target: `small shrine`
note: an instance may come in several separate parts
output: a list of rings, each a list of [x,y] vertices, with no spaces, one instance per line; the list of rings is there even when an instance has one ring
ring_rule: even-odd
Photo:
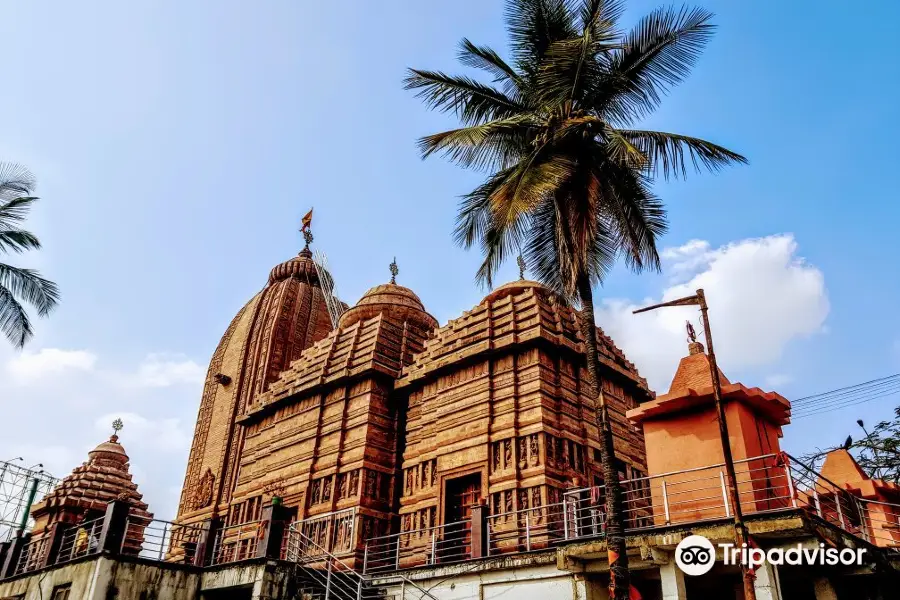
[[[103,517],[107,509],[107,504],[114,500],[129,502],[129,535],[123,552],[140,553],[143,527],[153,518],[129,471],[129,458],[118,439],[118,431],[122,429],[122,422],[117,418],[113,424],[114,434],[106,441],[101,443],[88,454],[88,460],[79,466],[40,502],[34,505],[31,513],[35,523],[32,533],[32,539],[45,534],[54,526],[75,527]]]

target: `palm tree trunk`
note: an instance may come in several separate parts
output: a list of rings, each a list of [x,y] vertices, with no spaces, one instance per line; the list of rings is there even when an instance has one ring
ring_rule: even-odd
[[[606,535],[610,568],[610,596],[612,600],[629,600],[630,581],[623,523],[623,510],[622,491],[615,459],[614,444],[608,409],[603,392],[601,366],[599,356],[598,341],[594,313],[593,295],[589,278],[586,274],[578,279],[578,293],[582,308],[582,318],[581,323],[589,376],[595,389],[596,407],[596,418],[602,449],[602,463],[605,491]]]

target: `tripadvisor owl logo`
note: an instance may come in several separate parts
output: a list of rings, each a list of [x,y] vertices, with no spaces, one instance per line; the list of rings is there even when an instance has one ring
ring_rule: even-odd
[[[693,576],[705,575],[713,568],[716,553],[713,545],[707,538],[697,535],[690,535],[682,540],[676,548],[675,555],[676,564],[685,574]]]

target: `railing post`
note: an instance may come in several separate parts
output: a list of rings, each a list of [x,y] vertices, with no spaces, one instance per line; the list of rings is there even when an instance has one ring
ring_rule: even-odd
[[[842,510],[840,497],[839,490],[835,490],[835,498],[836,508],[839,520],[840,526],[841,528],[846,530],[846,528]]]
[[[218,519],[208,519],[201,524],[201,528],[194,556],[193,563],[196,566],[207,566],[211,564],[212,554],[215,544],[216,537],[222,522]]]
[[[40,567],[51,565],[57,563],[57,556],[59,552],[63,536],[67,528],[62,523],[56,522],[50,526],[47,534],[49,538],[45,550],[44,555],[40,563]]]
[[[860,529],[864,539],[868,542],[873,543],[869,532],[868,531],[868,510],[860,499],[854,496],[854,499],[860,519]]]
[[[401,539],[402,533],[399,533],[396,538],[397,542],[396,544],[395,559],[395,569],[399,571],[400,565],[400,557]]]
[[[277,559],[281,558],[281,550],[285,529],[287,510],[283,505],[270,505],[263,508],[259,525],[258,542],[255,554],[257,558],[264,558]]]
[[[531,550],[530,527],[530,523],[529,512],[531,511],[526,511],[525,516],[526,550],[529,551]]]
[[[431,549],[430,564],[436,564],[436,545],[437,527],[433,527],[431,534]]]
[[[731,510],[729,504],[727,487],[725,481],[724,475],[720,469],[719,475],[722,493],[724,504],[725,512],[725,516],[731,518]]]
[[[369,546],[367,541],[364,548],[363,561],[362,573],[365,575],[367,572],[368,560]]]
[[[0,580],[12,576],[15,572],[19,559],[20,555],[29,542],[31,537],[31,533],[25,533],[24,535],[18,536],[13,539],[5,557],[0,573]]]
[[[792,508],[797,508],[798,506],[797,498],[791,472],[790,464],[786,458],[784,464],[785,475],[787,479],[788,490],[791,501]]]
[[[99,542],[99,550],[104,553],[113,554],[118,554],[123,546],[125,537],[128,517],[130,507],[128,503],[120,500],[113,500],[107,504],[106,512],[103,518]]]
[[[471,545],[470,558],[481,558],[486,556],[487,544],[487,505],[481,502],[471,507]]]
[[[663,504],[665,519],[665,524],[667,525],[671,523],[670,515],[670,511],[667,492],[667,485],[665,479],[662,482],[662,496]]]
[[[568,496],[565,492],[563,495],[563,526],[564,540],[569,540],[569,519],[568,510],[569,500]]]
[[[814,486],[813,493],[814,503],[818,517],[822,518],[823,516],[821,505],[818,492]]]
[[[329,600],[330,596],[333,562],[330,557],[327,562],[326,586],[324,600]]]

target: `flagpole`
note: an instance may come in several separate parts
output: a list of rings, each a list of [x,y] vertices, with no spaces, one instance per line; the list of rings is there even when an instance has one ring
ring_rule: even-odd
[[[696,295],[635,310],[633,314],[649,311],[658,308],[672,306],[699,305],[706,342],[708,359],[713,388],[713,393],[725,466],[728,492],[733,512],[733,520],[736,545],[741,547],[748,542],[748,533],[744,522],[740,499],[736,481],[736,474],[725,412],[722,400],[721,383],[714,351],[710,322],[708,316],[708,307],[703,288],[696,290]],[[743,562],[741,567],[745,600],[756,600],[756,592],[754,584],[754,576]]]

